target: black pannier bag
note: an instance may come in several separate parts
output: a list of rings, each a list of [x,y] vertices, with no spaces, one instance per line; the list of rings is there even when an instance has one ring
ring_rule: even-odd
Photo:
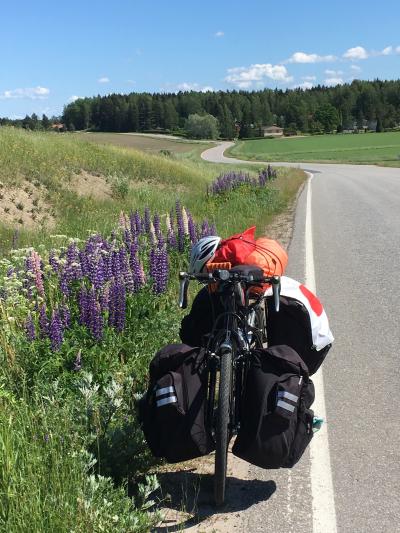
[[[205,363],[205,353],[204,349],[190,347],[184,344],[173,344],[164,347],[156,354],[150,364],[150,380],[148,390],[138,403],[139,417],[146,440],[153,454],[157,457],[161,457],[172,463],[184,461],[210,453],[214,448],[214,442],[206,427],[207,371]]]
[[[276,312],[271,288],[267,293],[267,337],[269,346],[285,344],[294,349],[301,357],[306,364],[310,375],[314,374],[322,364],[330,348],[334,339],[329,327],[328,318],[320,301],[308,288],[291,278],[282,275],[281,283],[280,310]]]
[[[315,396],[313,383],[309,378],[308,369],[299,355],[289,346],[281,345],[262,350],[256,350],[252,353],[250,365],[246,376],[244,393],[241,405],[241,422],[239,431],[232,450],[235,455],[248,462],[265,469],[271,469],[294,466],[302,456],[313,435],[312,427],[314,413],[310,408]]]

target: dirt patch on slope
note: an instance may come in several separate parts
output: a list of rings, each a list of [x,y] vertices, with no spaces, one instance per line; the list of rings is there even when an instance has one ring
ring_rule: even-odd
[[[93,174],[83,170],[78,174],[73,176],[69,184],[68,189],[74,192],[79,196],[91,197],[97,200],[101,200],[109,198],[112,196],[112,192],[110,184],[107,181],[105,177],[97,174]]]
[[[24,180],[19,187],[6,187],[0,182],[0,220],[6,225],[23,228],[30,230],[45,226],[51,229],[55,224],[55,219],[51,207],[45,199],[47,192],[44,186],[37,181],[32,182]]]

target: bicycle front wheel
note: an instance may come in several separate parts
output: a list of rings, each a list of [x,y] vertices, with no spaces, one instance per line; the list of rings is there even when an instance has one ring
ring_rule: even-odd
[[[227,463],[227,456],[229,440],[229,431],[230,411],[232,391],[232,351],[227,351],[221,355],[217,412],[215,432],[216,447],[215,456],[214,494],[216,506],[224,504],[225,494]]]

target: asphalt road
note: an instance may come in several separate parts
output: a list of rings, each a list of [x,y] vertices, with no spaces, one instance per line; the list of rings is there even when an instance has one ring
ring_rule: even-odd
[[[329,432],[329,445],[337,531],[345,533],[400,533],[400,527],[400,202],[400,169],[350,165],[305,163],[290,165],[307,169],[315,175],[312,181],[312,230],[317,293],[325,306],[336,341],[323,367],[326,407]],[[253,467],[249,471],[249,478],[255,480],[243,489],[243,504],[234,531],[288,533],[313,533],[313,504],[310,473],[310,457],[308,453],[292,471],[266,471]],[[305,190],[299,199],[292,242],[289,249],[289,275],[304,282],[305,276],[305,230],[306,196]],[[203,159],[214,162],[241,162],[222,156],[227,142],[203,153]],[[313,442],[318,445],[318,433]]]

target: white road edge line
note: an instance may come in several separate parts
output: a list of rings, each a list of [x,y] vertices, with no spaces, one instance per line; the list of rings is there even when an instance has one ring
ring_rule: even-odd
[[[337,533],[337,528],[332,475],[329,446],[328,431],[325,401],[322,368],[313,376],[316,394],[316,398],[312,408],[318,416],[324,418],[325,422],[320,430],[311,441],[310,452],[311,466],[310,470],[313,514],[313,533]],[[307,172],[308,176],[305,233],[305,253],[306,259],[305,272],[306,284],[312,292],[316,293],[316,288],[313,245],[312,218],[312,195],[311,184],[313,177],[313,173]]]

